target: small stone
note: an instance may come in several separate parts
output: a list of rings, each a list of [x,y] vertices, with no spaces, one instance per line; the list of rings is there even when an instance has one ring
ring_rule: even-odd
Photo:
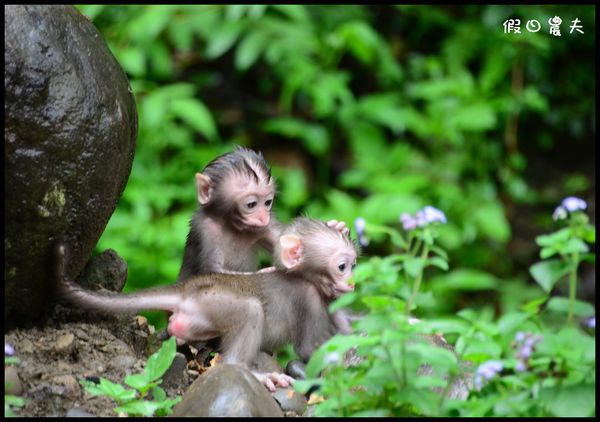
[[[285,372],[285,373],[296,379],[304,379],[306,378],[305,369],[305,365],[301,362],[297,360],[293,360],[289,362],[288,363],[286,367]]]
[[[8,395],[20,396],[23,391],[23,387],[20,379],[18,375],[17,367],[13,366],[14,365],[5,366],[5,394]]]
[[[34,347],[32,342],[28,339],[23,339],[20,344],[19,351],[23,353],[30,354],[34,352]]]
[[[80,397],[82,393],[81,388],[75,377],[72,375],[60,375],[52,378],[52,383],[55,384],[60,385],[65,387],[63,394],[72,397]]]
[[[130,373],[136,362],[136,360],[134,357],[127,355],[120,355],[112,359],[109,365],[112,369],[120,370],[127,373]]]
[[[72,408],[67,412],[66,417],[96,417],[96,416],[91,414],[80,408]]]
[[[71,332],[60,337],[56,342],[54,346],[55,351],[58,353],[67,353],[71,351],[73,349],[75,337]]]
[[[185,357],[182,353],[176,353],[172,363],[168,370],[165,372],[162,378],[163,382],[162,384],[163,388],[175,388],[183,386],[184,376],[183,374],[187,367],[187,361]]]
[[[193,370],[187,370],[188,375],[191,377],[196,378],[200,375],[199,371]]]
[[[301,414],[305,411],[307,406],[307,402],[306,397],[302,394],[294,390],[292,386],[287,388],[278,388],[273,394],[272,392],[272,396],[279,404],[279,405],[284,412],[288,411],[292,411],[297,414]]]

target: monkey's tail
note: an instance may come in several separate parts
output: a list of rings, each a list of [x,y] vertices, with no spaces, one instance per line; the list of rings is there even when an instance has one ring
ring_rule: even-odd
[[[182,299],[181,295],[170,286],[165,286],[136,293],[124,294],[97,292],[88,291],[68,279],[65,271],[68,254],[66,246],[62,243],[57,245],[55,249],[56,269],[56,283],[57,291],[60,297],[80,307],[107,313],[112,312],[133,312],[143,310],[165,310],[173,312]]]

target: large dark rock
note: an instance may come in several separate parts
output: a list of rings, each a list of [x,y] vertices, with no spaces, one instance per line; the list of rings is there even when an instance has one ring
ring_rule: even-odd
[[[182,401],[173,408],[173,416],[204,417],[282,417],[283,414],[277,403],[271,396],[265,386],[258,381],[251,372],[241,366],[224,364],[219,364],[211,368],[200,376],[189,388],[183,397]]]
[[[84,267],[109,219],[124,188],[131,169],[137,133],[137,117],[134,100],[127,78],[95,27],[72,6],[13,5],[5,7],[5,311],[5,321],[10,325],[37,318],[48,304],[52,291],[52,249],[56,241],[65,241],[69,247],[71,260],[67,270],[70,276],[77,276]]]

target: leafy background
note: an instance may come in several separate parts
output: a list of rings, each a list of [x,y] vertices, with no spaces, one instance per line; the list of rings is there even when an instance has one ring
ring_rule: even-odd
[[[280,186],[274,210],[283,222],[301,213],[324,219],[333,218],[351,223],[359,216],[374,224],[399,225],[398,216],[430,204],[446,212],[448,223],[440,228],[439,244],[449,253],[450,272],[434,271],[419,304],[420,316],[449,314],[463,308],[485,306],[497,316],[539,296],[541,290],[532,280],[527,267],[538,258],[534,237],[549,230],[553,208],[567,195],[576,195],[587,200],[594,220],[595,124],[595,6],[444,6],[162,5],[109,6],[83,5],[77,7],[95,23],[131,81],[139,113],[138,142],[130,180],[96,250],[115,249],[129,264],[128,290],[174,281],[179,270],[190,218],[197,205],[192,176],[212,159],[239,144],[263,151]],[[363,256],[388,255],[394,249],[390,242],[373,234]],[[563,19],[561,38],[549,35],[547,21],[556,14]],[[508,18],[521,18],[521,34],[504,34],[502,24]],[[580,296],[593,301],[593,274],[588,283],[580,283]],[[524,29],[528,18],[542,22],[542,31],[533,34]],[[568,25],[578,17],[585,33],[569,34]],[[591,274],[591,266],[583,266],[582,274]]]

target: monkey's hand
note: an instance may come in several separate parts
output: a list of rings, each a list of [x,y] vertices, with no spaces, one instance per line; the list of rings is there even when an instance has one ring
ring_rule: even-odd
[[[294,379],[286,374],[274,372],[270,373],[256,372],[252,371],[253,375],[262,383],[266,386],[269,391],[274,392],[277,387],[285,388],[291,385],[294,381]]]
[[[341,221],[333,220],[331,220],[327,222],[327,226],[333,228],[346,236],[349,232],[349,228],[347,227],[345,222]]]
[[[266,267],[258,271],[257,273],[271,273],[276,271],[276,267],[272,266],[270,267]]]

